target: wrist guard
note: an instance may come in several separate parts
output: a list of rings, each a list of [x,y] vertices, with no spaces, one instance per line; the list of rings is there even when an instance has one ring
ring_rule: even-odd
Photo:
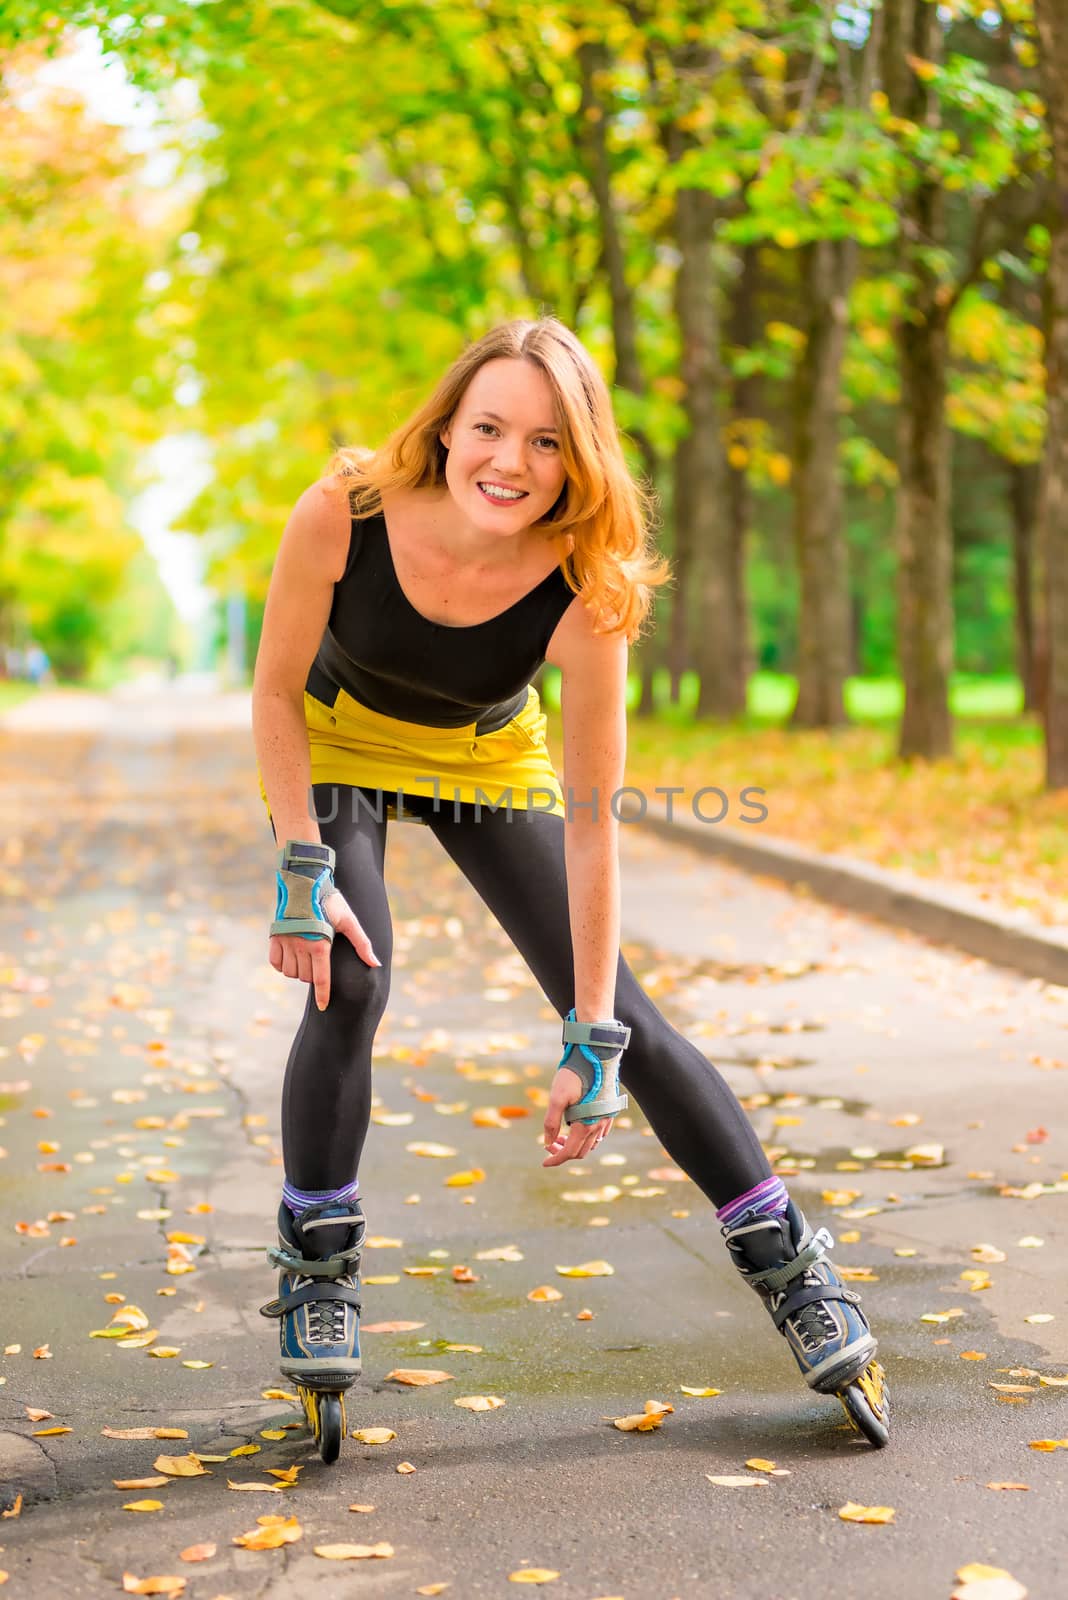
[[[335,930],[323,911],[323,899],[334,887],[333,869],[336,857],[333,849],[324,845],[287,840],[277,856],[277,895],[275,918],[270,927],[270,935],[298,935],[306,939],[325,939],[332,944]]]
[[[562,1040],[565,1048],[557,1069],[566,1066],[578,1075],[583,1085],[583,1098],[564,1109],[564,1121],[590,1123],[619,1114],[629,1106],[628,1097],[618,1089],[618,1061],[607,1065],[619,1056],[630,1040],[631,1029],[615,1019],[592,1023],[577,1022],[573,1007],[563,1024]]]

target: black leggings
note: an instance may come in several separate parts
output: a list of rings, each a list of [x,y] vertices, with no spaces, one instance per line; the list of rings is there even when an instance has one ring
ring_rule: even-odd
[[[355,1177],[370,1118],[372,1087],[372,1043],[388,999],[392,950],[392,926],[383,873],[387,821],[375,819],[378,791],[356,791],[341,785],[316,785],[314,792],[323,838],[336,852],[335,880],[368,935],[382,967],[367,967],[343,935],[332,946],[330,1000],[326,1011],[317,1011],[310,985],[306,1009],[289,1055],[281,1102],[285,1175],[298,1189],[324,1190],[342,1186]],[[620,1080],[647,1118],[664,1149],[718,1208],[768,1178],[771,1171],[754,1131],[729,1086],[699,1050],[667,1022],[619,956],[614,1015],[632,1028],[630,1043],[621,1060]],[[475,811],[474,805],[445,803],[435,815],[432,802],[404,796],[404,809],[418,812],[509,935],[553,1007],[563,1016],[574,1006],[573,966],[564,857],[564,819],[544,813]]]

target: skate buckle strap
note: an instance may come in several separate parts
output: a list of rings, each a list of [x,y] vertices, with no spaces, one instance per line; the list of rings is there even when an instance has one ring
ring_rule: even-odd
[[[780,1266],[746,1273],[749,1282],[771,1290],[782,1289],[815,1262],[822,1258],[834,1242],[828,1230],[822,1227],[798,1252],[794,1259]]]
[[[307,1283],[259,1307],[261,1315],[269,1318],[280,1317],[302,1305],[329,1302],[338,1302],[352,1305],[359,1316],[363,1309],[357,1288],[336,1281],[323,1284]]]
[[[564,1120],[570,1124],[578,1120],[589,1125],[607,1117],[614,1117],[628,1108],[628,1096],[618,1090],[618,1058],[631,1039],[631,1028],[615,1019],[590,1023],[577,1021],[574,1007],[563,1022],[562,1041],[565,1048],[557,1069],[566,1066],[579,1077],[583,1088],[583,1098],[564,1109]]]
[[[330,846],[287,840],[277,855],[277,896],[275,918],[270,927],[270,935],[297,935],[308,940],[325,939],[332,945],[335,930],[323,910],[323,898],[335,887],[333,875],[335,852]]]
[[[305,1258],[281,1245],[268,1247],[266,1253],[268,1261],[279,1268],[313,1278],[330,1279],[349,1273],[354,1261],[358,1266],[362,1253],[362,1243],[352,1248],[336,1253],[325,1259]]]
[[[839,1301],[854,1305],[860,1305],[860,1295],[842,1285],[835,1283],[821,1283],[817,1285],[801,1288],[786,1294],[781,1305],[771,1310],[771,1315],[776,1327],[781,1329],[784,1323],[807,1305],[832,1301]]]

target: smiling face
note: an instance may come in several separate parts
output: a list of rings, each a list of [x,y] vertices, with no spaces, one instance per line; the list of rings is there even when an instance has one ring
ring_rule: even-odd
[[[551,386],[538,365],[522,359],[496,358],[480,367],[466,389],[450,425],[439,435],[448,452],[445,472],[450,493],[474,529],[513,535],[544,517],[554,505],[567,479],[560,457],[560,435]]]

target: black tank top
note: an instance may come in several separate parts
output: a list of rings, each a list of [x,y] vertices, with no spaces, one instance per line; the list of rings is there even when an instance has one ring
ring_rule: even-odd
[[[528,685],[543,662],[550,637],[574,596],[559,568],[503,612],[479,624],[458,627],[431,621],[415,610],[403,592],[394,567],[383,513],[379,511],[365,519],[353,519],[346,568],[335,588],[329,622],[307,680],[307,693],[333,707],[339,688],[374,712],[406,721],[445,728],[475,723],[477,733],[495,732],[513,718],[525,703]]]

